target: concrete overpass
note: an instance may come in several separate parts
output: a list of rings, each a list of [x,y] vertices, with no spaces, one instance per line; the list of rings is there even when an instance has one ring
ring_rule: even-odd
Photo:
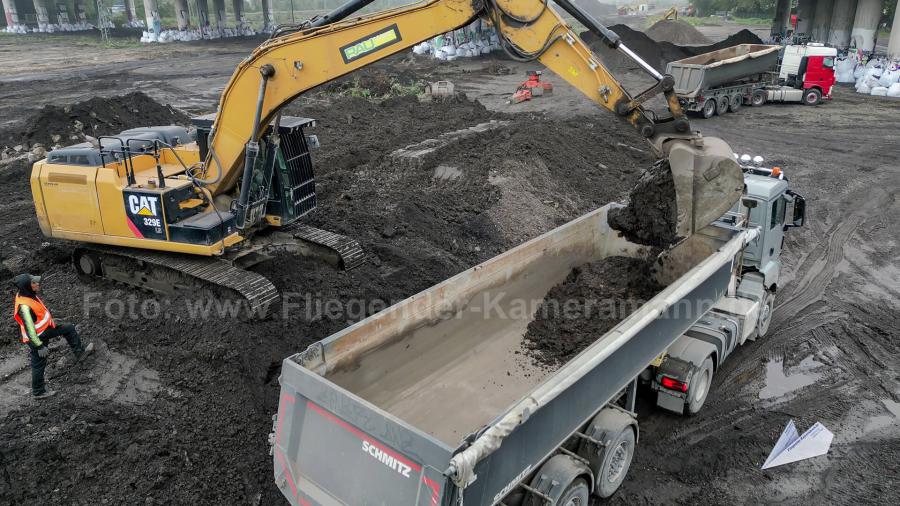
[[[884,7],[884,0],[798,0],[796,8],[797,21],[797,32],[810,35],[814,41],[826,43],[842,49],[852,47],[868,52],[875,50],[878,30]],[[790,26],[792,0],[777,0],[772,29],[772,34],[786,34]],[[890,57],[900,58],[900,15],[895,13],[890,38],[887,45],[887,51]]]
[[[7,27],[24,26],[46,32],[48,26],[83,26],[88,29],[88,24],[96,24],[97,19],[87,19],[85,13],[85,3],[92,0],[2,0],[2,8]],[[210,18],[209,0],[170,0],[174,3],[177,29],[184,30],[192,26],[205,28],[210,27],[223,29],[228,25],[225,0],[211,0],[214,15]],[[142,2],[145,25],[150,29],[159,28],[159,5],[162,0],[124,0],[125,10],[128,21],[134,21],[138,19],[135,1]],[[260,0],[264,26],[268,29],[274,25],[274,19],[271,0]],[[234,24],[230,26],[241,25],[244,21],[244,0],[231,0]],[[190,20],[192,10],[198,19]],[[189,1],[194,9],[188,6]]]

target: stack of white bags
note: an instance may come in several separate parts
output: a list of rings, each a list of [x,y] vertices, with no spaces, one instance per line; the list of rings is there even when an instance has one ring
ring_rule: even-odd
[[[489,53],[500,48],[499,39],[492,27],[479,20],[477,20],[468,26],[421,43],[413,47],[413,52],[418,55],[430,55],[437,59],[445,61],[452,61],[458,58],[470,58]]]
[[[863,65],[857,53],[850,53],[848,57],[839,59],[835,62],[836,80],[842,83],[855,83],[855,88],[858,93],[880,96],[900,97],[900,61],[891,61],[886,59],[874,58]]]
[[[83,21],[78,23],[41,24],[31,30],[33,33],[47,33],[68,32],[85,31],[94,29],[96,27],[89,23]],[[115,27],[112,22],[108,22],[108,27],[111,28]],[[27,33],[25,32],[14,32],[17,33]]]
[[[235,27],[230,27],[222,29],[208,28],[202,29],[196,28],[185,30],[166,29],[157,34],[152,31],[143,31],[140,41],[146,43],[161,43],[182,42],[246,36],[253,36],[258,33],[248,25],[243,23]]]
[[[18,24],[14,25],[6,26],[3,30],[3,32],[8,33],[27,34],[29,31],[25,25]]]

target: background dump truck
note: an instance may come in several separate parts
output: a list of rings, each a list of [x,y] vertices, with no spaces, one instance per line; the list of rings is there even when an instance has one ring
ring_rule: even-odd
[[[652,384],[662,408],[696,413],[705,400],[714,371],[736,346],[766,332],[773,305],[783,233],[787,227],[803,225],[804,204],[777,172],[745,168],[746,194],[730,213],[670,251],[657,274],[665,289],[558,370],[528,369],[530,363],[516,358],[530,317],[513,318],[510,305],[519,300],[540,300],[575,267],[613,255],[637,257],[651,254],[648,248],[627,241],[606,224],[610,204],[491,259],[345,329],[288,358],[282,363],[280,402],[270,439],[276,483],[292,505],[467,505],[588,504],[591,495],[608,498],[624,480],[639,436],[634,404],[639,380]],[[785,223],[785,212],[793,201],[793,219]],[[498,306],[488,314],[488,303]]]
[[[734,112],[744,105],[761,106],[768,101],[781,102],[801,102],[808,105],[818,105],[823,98],[830,99],[832,87],[835,83],[834,60],[837,54],[835,49],[816,44],[784,46],[743,44],[672,62],[667,65],[667,72],[675,79],[675,90],[681,104],[686,110],[698,113],[706,118],[727,112]]]

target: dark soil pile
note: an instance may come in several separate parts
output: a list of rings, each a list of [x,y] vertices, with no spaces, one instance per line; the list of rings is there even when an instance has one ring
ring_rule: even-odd
[[[0,461],[6,471],[0,482],[0,497],[13,504],[279,504],[284,501],[272,480],[272,462],[267,443],[278,401],[281,360],[350,324],[568,220],[624,195],[650,160],[640,153],[616,148],[618,142],[639,145],[638,135],[592,117],[559,121],[528,115],[495,114],[474,101],[420,103],[409,95],[377,102],[351,97],[319,96],[304,107],[293,106],[286,113],[316,118],[321,149],[314,152],[319,206],[305,221],[359,239],[369,261],[353,271],[338,271],[317,260],[287,255],[254,268],[273,281],[287,302],[271,320],[246,322],[220,313],[214,301],[200,297],[171,300],[127,287],[79,280],[68,262],[71,244],[44,239],[35,222],[28,180],[30,165],[20,160],[3,169],[8,183],[0,189],[6,225],[0,227],[0,251],[16,253],[16,261],[4,276],[27,270],[45,275],[45,298],[59,320],[76,322],[84,339],[99,346],[92,367],[70,368],[64,343],[55,344],[48,371],[52,386],[61,393],[53,400],[38,404],[28,399],[28,365],[2,382],[14,394],[0,399]],[[400,147],[494,119],[510,121],[508,126],[470,137],[448,147],[438,159],[459,169],[460,178],[445,182],[434,177],[436,161],[414,168],[395,162],[389,154]],[[14,342],[15,328],[7,325],[7,338],[0,343],[0,361],[12,360],[25,352]],[[145,122],[100,126],[97,131],[109,133]],[[35,118],[28,128],[44,131]],[[23,132],[8,132],[8,137],[23,137]]]
[[[376,98],[402,94],[404,90],[415,86],[421,88],[424,84],[419,75],[411,69],[407,69],[399,71],[382,67],[366,67],[346,76],[322,85],[317,91],[334,94],[341,94]]]
[[[678,20],[670,20],[662,19],[646,30],[645,33],[654,40],[660,42],[664,41],[676,44],[689,44],[694,45],[705,44],[709,44],[710,40],[694,27],[686,22]]]
[[[609,28],[620,36],[622,43],[632,50],[650,65],[660,71],[665,71],[666,63],[740,44],[761,44],[762,40],[752,32],[745,29],[715,44],[700,46],[684,46],[664,41],[657,42],[646,33],[632,29],[626,25],[618,24]],[[594,34],[587,31],[581,34],[581,38],[586,42],[595,53],[599,55],[606,65],[619,69],[639,69],[639,66],[616,50],[611,49],[600,41]]]
[[[126,129],[139,127],[176,124],[185,125],[189,124],[189,118],[183,113],[167,105],[160,104],[141,92],[134,92],[123,96],[110,98],[94,98],[86,101],[64,106],[46,106],[26,123],[21,132],[12,133],[0,138],[9,146],[23,144],[26,148],[38,143],[48,147],[56,144],[67,145],[81,142],[85,135],[93,136],[114,134]]]
[[[626,257],[610,257],[573,269],[564,281],[550,290],[535,314],[535,319],[529,324],[523,344],[526,356],[530,357],[535,364],[550,369],[556,369],[575,356],[640,307],[664,288],[653,281],[652,262],[646,260]]]
[[[610,210],[608,220],[611,227],[622,232],[628,240],[665,249],[676,241],[677,210],[675,188],[669,164],[663,161],[644,172],[638,182],[630,193],[627,207]]]

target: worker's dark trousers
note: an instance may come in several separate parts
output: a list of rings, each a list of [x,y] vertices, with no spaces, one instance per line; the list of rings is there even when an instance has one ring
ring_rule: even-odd
[[[41,340],[47,347],[51,339],[61,336],[65,338],[76,357],[80,357],[84,350],[74,324],[61,324],[53,328],[49,328],[40,335]],[[35,347],[30,345],[32,374],[32,387],[33,395],[42,395],[45,391],[45,370],[47,363],[47,359],[39,356]]]

